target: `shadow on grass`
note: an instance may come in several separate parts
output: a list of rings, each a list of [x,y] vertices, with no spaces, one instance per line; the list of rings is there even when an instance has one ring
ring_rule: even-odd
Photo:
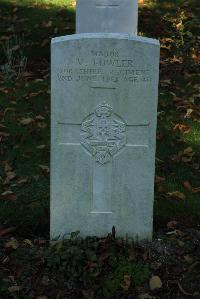
[[[66,6],[58,5],[49,5],[42,3],[45,1],[39,1],[35,2],[26,0],[13,2],[0,0],[0,13],[1,17],[0,32],[0,44],[1,46],[5,45],[5,41],[11,36],[16,35],[24,38],[24,54],[28,57],[28,61],[40,60],[45,59],[50,60],[50,39],[56,36],[66,35],[74,33],[75,29],[75,9],[67,4],[70,2],[66,0]],[[2,46],[0,50],[2,54]],[[1,58],[5,55],[0,55]]]

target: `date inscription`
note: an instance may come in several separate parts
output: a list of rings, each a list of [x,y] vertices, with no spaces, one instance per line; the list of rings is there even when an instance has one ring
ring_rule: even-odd
[[[117,50],[106,51],[98,51],[92,50],[88,58],[77,57],[68,64],[65,64],[59,67],[57,71],[57,77],[58,81],[73,82],[111,82],[115,83],[122,82],[127,82],[135,84],[140,83],[150,82],[152,81],[150,69],[142,67],[138,68],[134,59],[121,57],[121,56]]]

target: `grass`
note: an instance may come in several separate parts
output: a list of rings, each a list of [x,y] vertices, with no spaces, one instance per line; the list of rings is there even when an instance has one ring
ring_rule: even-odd
[[[1,144],[0,153],[1,157],[0,176],[0,224],[8,226],[16,226],[20,234],[41,235],[48,236],[49,226],[49,189],[50,95],[50,80],[49,76],[50,64],[50,38],[73,33],[75,29],[75,10],[73,1],[60,0],[56,1],[45,0],[31,1],[22,0],[10,1],[0,0],[0,15],[1,19],[0,30],[0,65],[6,63],[5,53],[3,49],[7,40],[15,36],[23,38],[24,42],[23,54],[28,60],[26,71],[20,79],[9,81],[3,74],[0,81],[0,130]],[[143,35],[161,39],[161,64],[159,102],[156,175],[162,179],[156,183],[155,206],[155,213],[154,217],[155,229],[165,227],[168,221],[177,220],[187,225],[198,225],[200,214],[200,194],[193,192],[195,188],[199,187],[200,141],[199,109],[197,84],[199,79],[196,54],[198,46],[197,41],[198,24],[196,15],[198,11],[198,1],[163,1],[147,1],[145,5],[141,5],[139,11],[139,32]],[[176,191],[184,194],[184,198],[168,195]],[[193,149],[184,157],[184,150],[189,147]],[[19,49],[15,49],[13,54],[17,56]],[[186,187],[185,181],[190,183],[191,188]],[[189,127],[188,133],[181,125]],[[178,152],[182,153],[177,159]]]

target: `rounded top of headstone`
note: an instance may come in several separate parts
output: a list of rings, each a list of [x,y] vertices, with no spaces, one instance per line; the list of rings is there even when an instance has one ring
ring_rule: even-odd
[[[138,14],[138,5],[137,0],[76,0],[76,33],[92,33],[101,32],[137,34]]]

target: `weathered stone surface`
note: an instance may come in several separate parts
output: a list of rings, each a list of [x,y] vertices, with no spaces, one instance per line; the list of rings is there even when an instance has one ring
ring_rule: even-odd
[[[122,33],[137,34],[138,12],[138,5],[137,0],[77,0],[76,5],[76,33],[93,33],[97,32],[118,33]]]
[[[158,75],[159,63],[159,43],[155,40],[122,34],[103,34],[80,34],[52,39],[52,105],[51,128],[52,132],[51,147],[51,238],[60,236],[79,230],[83,236],[90,235],[105,236],[115,225],[117,236],[128,236],[141,239],[151,238],[152,230],[153,203],[154,191],[154,174],[157,104]]]

